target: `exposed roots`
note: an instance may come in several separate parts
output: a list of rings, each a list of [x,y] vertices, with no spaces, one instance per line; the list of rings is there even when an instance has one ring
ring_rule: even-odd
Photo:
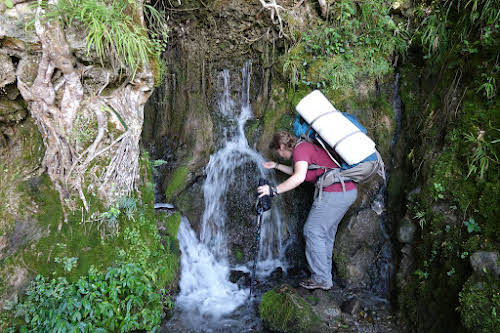
[[[29,62],[35,60],[38,66],[36,76],[32,82],[24,77],[21,69],[16,72],[18,88],[28,105],[32,115],[42,135],[46,149],[45,155],[42,163],[60,195],[66,216],[66,208],[75,209],[75,198],[80,197],[87,212],[89,207],[84,192],[98,189],[101,198],[111,203],[120,196],[127,195],[137,189],[139,150],[139,143],[143,120],[143,107],[152,90],[153,84],[153,73],[148,67],[138,72],[132,82],[128,81],[105,97],[99,95],[110,82],[109,74],[105,83],[96,96],[84,96],[83,78],[78,68],[83,66],[74,59],[59,22],[41,20],[43,9],[39,6],[36,11],[35,30],[42,46],[38,58],[23,53],[20,63],[29,66]],[[73,125],[78,112],[93,112],[97,120],[96,136],[92,143],[82,152],[74,140]],[[114,115],[124,124],[123,132],[114,137],[108,133],[108,126]],[[91,172],[98,172],[100,176],[95,176]],[[110,161],[106,166],[102,161]]]
[[[287,37],[285,33],[284,32],[283,21],[280,14],[280,10],[285,10],[284,8],[276,3],[276,0],[269,0],[269,2],[266,1],[268,0],[259,0],[263,7],[263,9],[267,9],[271,11],[271,12],[270,16],[273,24],[278,25],[279,25],[279,37]]]

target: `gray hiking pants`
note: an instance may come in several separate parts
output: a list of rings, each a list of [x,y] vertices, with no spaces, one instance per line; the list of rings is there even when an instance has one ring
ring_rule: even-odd
[[[304,227],[304,235],[306,243],[305,253],[311,274],[311,278],[318,283],[324,283],[330,287],[332,284],[332,255],[336,232],[339,224],[347,210],[355,202],[357,195],[357,189],[345,192],[323,192],[321,200],[316,199],[313,204]]]

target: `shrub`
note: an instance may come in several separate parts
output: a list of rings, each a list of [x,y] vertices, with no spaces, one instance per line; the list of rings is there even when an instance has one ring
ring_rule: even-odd
[[[351,1],[344,0],[331,3],[330,21],[309,31],[289,50],[287,57],[284,61],[283,70],[288,76],[291,84],[295,85],[301,83],[314,88],[332,89],[349,88],[353,86],[357,78],[370,77],[381,77],[392,71],[392,66],[390,61],[391,55],[398,52],[404,54],[407,46],[407,38],[406,30],[396,24],[389,14],[390,6],[382,2],[373,0],[361,2],[359,5]]]
[[[72,283],[63,278],[48,280],[39,274],[26,290],[26,297],[23,302],[14,307],[16,317],[24,319],[24,323],[20,325],[20,331],[34,331],[85,332],[108,331],[153,330],[160,326],[162,310],[161,296],[152,285],[155,277],[143,270],[138,264],[128,264],[123,266],[110,268],[104,274],[91,267],[87,275]]]

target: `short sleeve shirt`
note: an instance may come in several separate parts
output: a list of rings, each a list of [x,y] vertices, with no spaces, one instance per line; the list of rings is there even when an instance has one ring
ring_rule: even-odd
[[[324,149],[311,143],[305,141],[298,144],[293,151],[293,156],[294,164],[299,161],[306,161],[309,165],[314,164],[329,168],[338,168],[339,166],[334,162],[332,160]],[[315,183],[319,176],[325,172],[321,169],[307,170],[305,181]],[[343,192],[342,185],[339,183],[335,183],[327,187],[324,187],[323,191],[330,192]],[[356,184],[354,182],[350,181],[345,183],[345,188],[347,192],[356,188]]]

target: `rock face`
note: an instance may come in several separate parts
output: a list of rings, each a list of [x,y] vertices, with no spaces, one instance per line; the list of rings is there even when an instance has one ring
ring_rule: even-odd
[[[334,264],[336,265],[339,276],[344,279],[350,284],[360,286],[367,286],[371,284],[369,273],[370,266],[377,260],[377,249],[380,249],[384,242],[384,238],[381,227],[378,215],[371,209],[364,209],[353,215],[343,222],[340,226],[338,231],[334,248]]]

